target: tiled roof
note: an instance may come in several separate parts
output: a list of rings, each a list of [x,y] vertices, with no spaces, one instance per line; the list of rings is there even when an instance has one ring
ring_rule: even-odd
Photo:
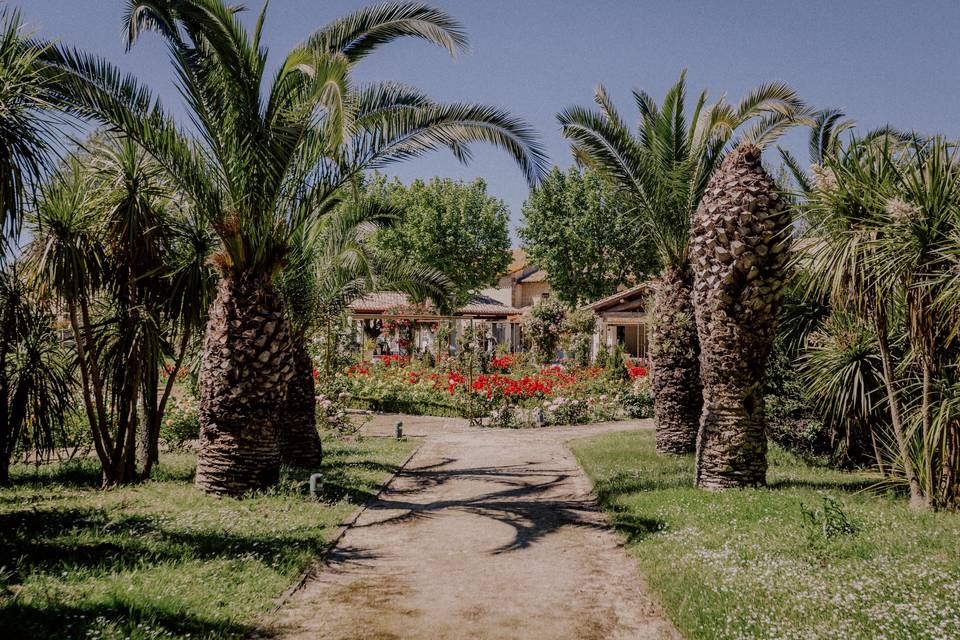
[[[410,304],[409,298],[406,294],[398,292],[375,292],[366,295],[349,305],[349,312],[359,314],[379,314],[396,307]],[[455,311],[453,315],[476,316],[506,316],[518,314],[520,310],[503,304],[492,298],[477,294],[472,297],[466,304]],[[431,313],[433,310],[433,304],[426,303],[426,307]]]
[[[651,288],[650,282],[644,282],[623,290],[584,306],[583,309],[600,310],[609,306],[614,306],[629,299],[647,294]]]
[[[547,282],[547,272],[541,269],[538,269],[527,275],[522,277],[517,280],[518,283],[530,283]]]

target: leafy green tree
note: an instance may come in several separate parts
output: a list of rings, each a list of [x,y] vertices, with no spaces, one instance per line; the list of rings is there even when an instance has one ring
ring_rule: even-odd
[[[478,178],[470,183],[435,177],[426,182],[417,179],[407,187],[397,180],[388,181],[382,176],[376,176],[367,187],[369,191],[384,198],[403,214],[400,223],[377,234],[375,245],[384,256],[408,257],[445,275],[453,285],[455,302],[462,305],[472,294],[485,287],[492,286],[506,269],[510,261],[509,212],[503,201],[489,195],[484,181]]]
[[[573,306],[596,300],[612,293],[631,276],[641,280],[657,269],[653,244],[639,230],[632,202],[595,171],[572,168],[565,172],[555,167],[532,193],[522,209],[523,221],[519,234],[532,263],[545,270],[552,289],[561,300]]]

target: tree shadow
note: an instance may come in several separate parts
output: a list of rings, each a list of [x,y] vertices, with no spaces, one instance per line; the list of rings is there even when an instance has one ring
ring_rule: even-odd
[[[121,518],[111,517],[105,509],[83,509],[32,509],[0,514],[0,565],[8,569],[2,580],[8,584],[18,584],[26,577],[19,572],[56,574],[66,569],[100,569],[115,572],[126,568],[143,567],[189,558],[198,560],[231,559],[240,556],[256,556],[266,560],[281,556],[292,547],[307,548],[317,555],[327,548],[326,542],[300,536],[295,531],[288,534],[244,535],[220,531],[211,533],[170,529],[149,516],[132,515]]]
[[[564,489],[564,484],[571,477],[568,469],[531,469],[524,464],[466,468],[447,468],[457,460],[446,458],[436,464],[402,471],[398,476],[399,487],[392,487],[382,496],[367,507],[375,520],[354,526],[365,528],[411,523],[428,519],[448,510],[461,511],[496,520],[513,528],[514,534],[510,542],[490,550],[495,555],[523,549],[565,526],[573,526],[606,529],[607,525],[592,499],[570,497]],[[454,481],[485,482],[498,488],[469,497],[419,502],[412,499],[423,492]],[[387,512],[385,517],[377,519],[377,512]]]
[[[159,630],[157,637],[248,637],[256,628],[231,621],[192,615],[179,609],[173,610],[120,601],[83,605],[66,605],[60,602],[46,606],[40,604],[26,603],[13,599],[0,606],[0,627],[6,640],[31,640],[60,638],[64,639],[99,637],[99,631],[109,627],[114,633],[110,636],[127,637],[144,632],[143,625],[150,630]]]
[[[618,504],[611,504],[606,508],[610,513],[615,528],[626,536],[628,544],[641,541],[665,529],[667,525],[666,521],[656,518],[649,518],[631,512],[629,508]]]
[[[858,493],[878,488],[878,480],[861,478],[857,479],[810,480],[794,478],[781,478],[769,483],[766,487],[771,490],[789,489],[793,488],[808,489],[820,491],[830,491],[840,493]],[[889,489],[884,485],[883,490]]]

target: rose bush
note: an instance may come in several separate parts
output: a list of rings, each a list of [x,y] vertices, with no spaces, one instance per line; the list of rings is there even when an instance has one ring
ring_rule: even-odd
[[[480,417],[492,426],[521,426],[543,424],[574,424],[636,417],[644,401],[636,395],[635,386],[646,383],[647,369],[640,363],[630,363],[627,381],[611,375],[601,367],[584,367],[561,365],[538,366],[527,364],[522,356],[504,355],[491,359],[488,373],[463,369],[456,358],[445,359],[436,367],[425,367],[423,362],[391,356],[351,365],[338,374],[334,383],[340,393],[352,406],[385,411],[419,414]]]

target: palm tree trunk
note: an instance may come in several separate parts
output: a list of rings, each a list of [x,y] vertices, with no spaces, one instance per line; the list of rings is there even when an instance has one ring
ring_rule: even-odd
[[[293,349],[294,375],[289,385],[285,408],[285,413],[280,433],[280,454],[282,463],[291,466],[308,469],[319,470],[322,460],[322,447],[316,423],[316,403],[312,361],[302,338],[295,339]]]
[[[764,485],[766,478],[767,437],[764,410],[765,365],[773,344],[786,275],[784,271],[790,234],[790,215],[783,206],[774,183],[760,165],[761,151],[752,145],[741,145],[729,154],[709,184],[693,220],[690,253],[695,276],[694,297],[701,352],[700,356],[704,401],[697,447],[697,486],[709,489]]]
[[[279,476],[278,424],[284,405],[288,384],[293,375],[289,327],[282,300],[271,284],[262,278],[226,275],[219,281],[217,294],[210,308],[204,341],[203,360],[200,377],[200,448],[195,483],[204,492],[226,495],[237,495],[274,484]]]
[[[694,451],[702,403],[699,356],[699,345],[692,302],[691,279],[689,271],[685,268],[671,266],[666,268],[656,288],[651,336],[651,387],[656,428],[656,450],[661,453],[686,454]]]

